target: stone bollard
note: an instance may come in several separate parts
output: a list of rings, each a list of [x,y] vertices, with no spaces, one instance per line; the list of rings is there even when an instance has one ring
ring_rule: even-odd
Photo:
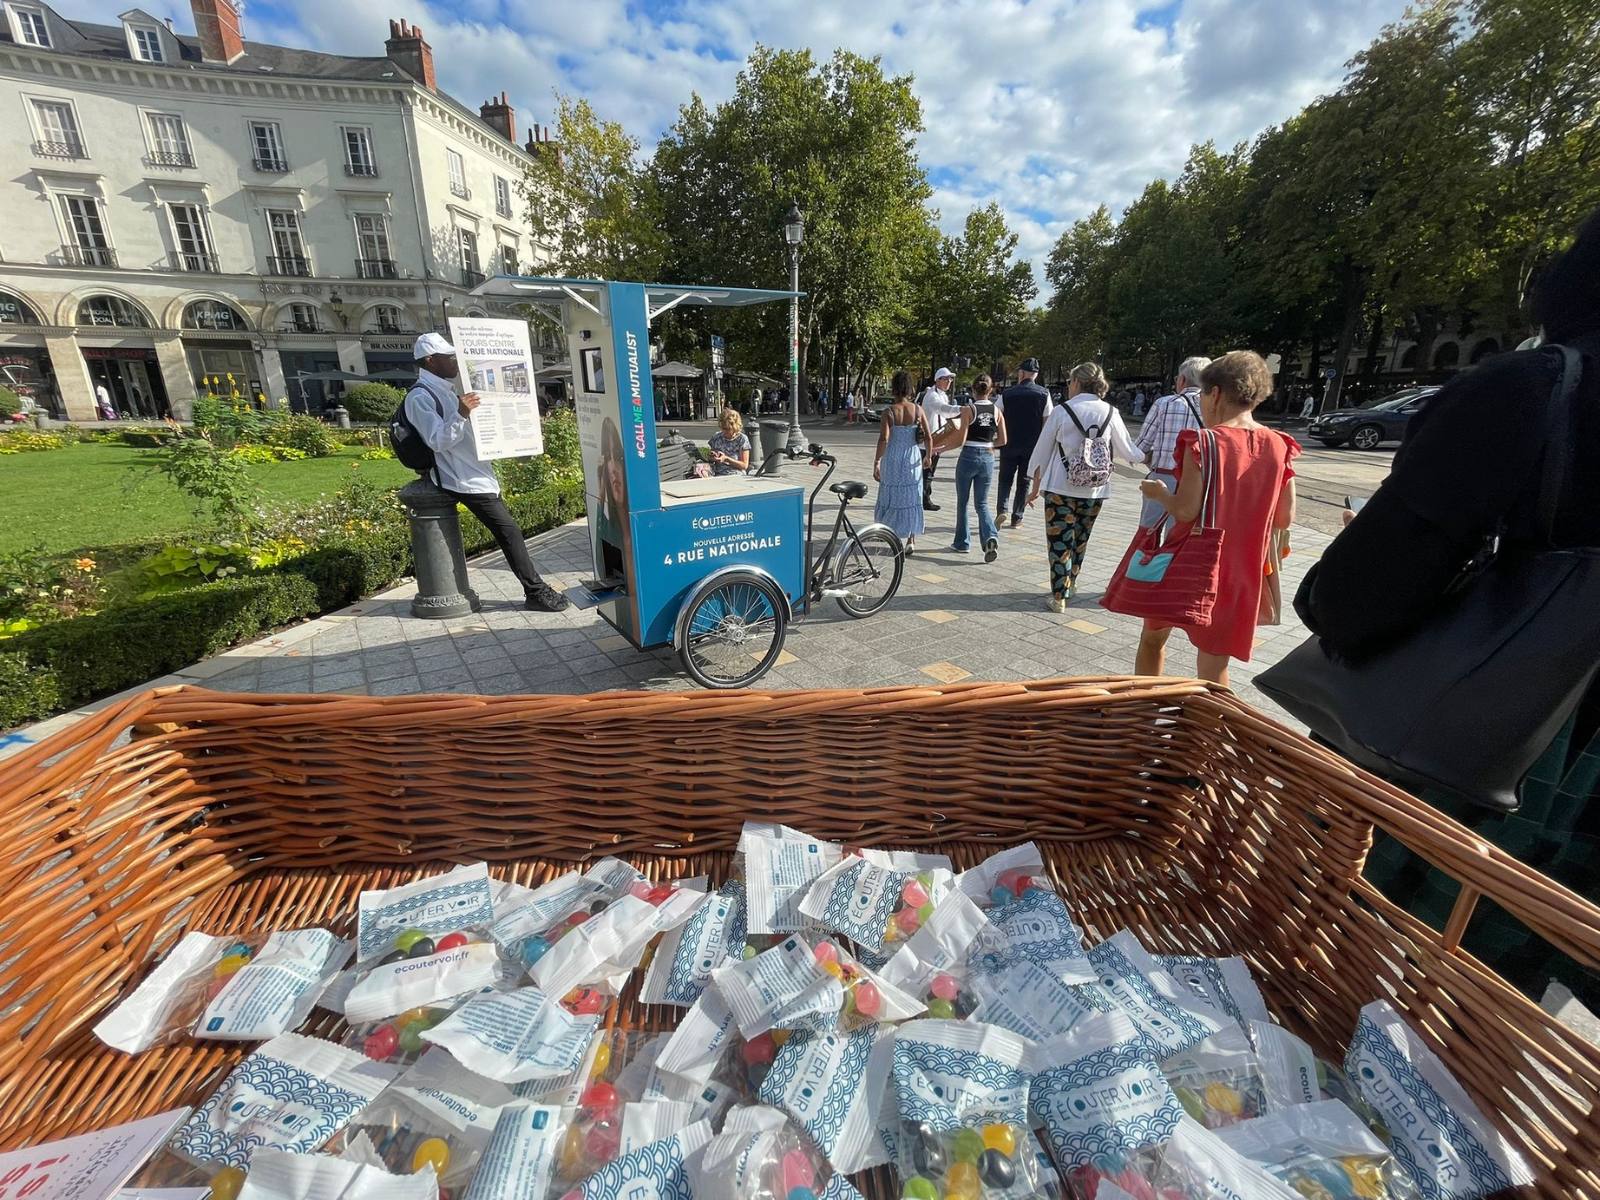
[[[351,418],[347,409],[340,405],[329,409],[326,415],[331,418],[338,428],[351,429]]]
[[[754,474],[760,471],[763,461],[763,445],[759,421],[752,421],[744,424],[743,430],[750,441],[750,473]]]
[[[480,600],[469,586],[456,501],[424,477],[400,488],[398,494],[408,513],[418,592],[411,605],[411,615],[428,619],[462,616],[480,609]]]

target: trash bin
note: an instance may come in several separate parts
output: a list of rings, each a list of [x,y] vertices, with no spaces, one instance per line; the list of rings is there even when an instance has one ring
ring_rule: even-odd
[[[772,420],[760,422],[763,427],[763,441],[768,454],[787,445],[789,426],[787,421]],[[783,458],[774,460],[766,473],[776,475]]]

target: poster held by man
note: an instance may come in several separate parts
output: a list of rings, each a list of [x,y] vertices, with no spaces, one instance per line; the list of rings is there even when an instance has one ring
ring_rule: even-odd
[[[449,321],[451,336],[461,360],[461,383],[466,391],[475,392],[482,402],[473,415],[471,429],[476,456],[483,461],[536,456],[544,452],[528,326],[522,320],[451,317]]]

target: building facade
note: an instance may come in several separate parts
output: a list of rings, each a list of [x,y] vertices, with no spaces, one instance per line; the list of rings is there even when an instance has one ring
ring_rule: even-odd
[[[37,0],[0,0],[0,156],[5,218],[0,221],[0,377],[62,418],[92,420],[102,391],[120,414],[185,417],[203,378],[232,375],[241,393],[316,412],[339,388],[307,375],[410,370],[414,334],[483,309],[467,293],[487,275],[528,269],[541,258],[521,214],[520,184],[532,155],[556,152],[536,131],[520,145],[514,112],[503,93],[474,112],[437,89],[431,49],[419,29],[392,20],[381,57],[347,57],[244,41],[230,0],[191,0],[197,34],[185,37],[136,8],[114,26],[72,21]]]

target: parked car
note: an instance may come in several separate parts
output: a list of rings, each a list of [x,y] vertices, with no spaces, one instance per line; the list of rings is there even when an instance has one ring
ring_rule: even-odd
[[[1440,389],[1436,387],[1416,387],[1404,389],[1355,408],[1339,409],[1319,416],[1313,420],[1308,431],[1310,436],[1331,447],[1348,445],[1361,450],[1377,449],[1384,441],[1401,441],[1412,416],[1419,412],[1429,397]]]

